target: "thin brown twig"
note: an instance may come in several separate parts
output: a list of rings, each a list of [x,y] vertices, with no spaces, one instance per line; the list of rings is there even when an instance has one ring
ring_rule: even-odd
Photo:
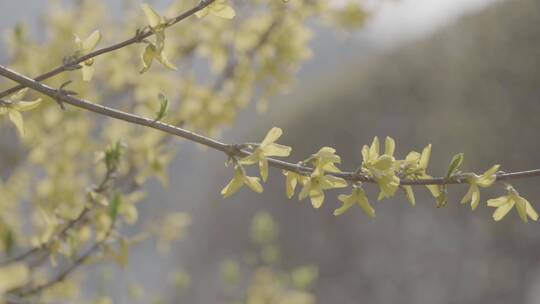
[[[64,102],[76,107],[81,108],[99,114],[130,123],[151,128],[195,142],[222,152],[231,157],[245,157],[252,153],[241,148],[243,145],[226,144],[211,138],[168,124],[143,117],[135,114],[129,113],[64,94],[58,90],[29,78],[1,65],[0,66],[0,75],[10,79],[43,94],[53,98],[57,98]],[[414,180],[410,179],[401,180],[400,185],[432,185],[463,184],[468,182],[460,175],[448,178],[444,177],[436,178]],[[313,168],[276,159],[268,158],[269,165],[275,168],[295,172],[301,174],[308,174],[312,172]],[[501,181],[506,180],[526,178],[540,176],[540,169],[507,173],[497,173],[496,179]],[[375,183],[376,181],[368,176],[360,172],[341,172],[330,174],[350,181],[358,181],[362,182]]]
[[[134,36],[126,40],[107,47],[102,48],[92,52],[68,62],[63,63],[62,65],[34,78],[35,81],[43,81],[63,72],[73,70],[73,67],[87,60],[119,49],[140,42],[144,39],[154,35],[153,31],[147,29],[137,33]],[[167,28],[193,15],[214,2],[216,0],[202,0],[194,7],[169,20],[164,27]],[[26,87],[25,85],[19,84],[1,92],[0,93],[0,99],[16,92]]]
[[[76,218],[69,220],[59,232],[47,242],[39,246],[30,249],[20,254],[4,260],[0,262],[0,266],[9,264],[25,260],[31,256],[35,255],[48,248],[53,243],[67,235],[69,231],[80,223],[84,222],[85,217],[91,210],[91,208],[85,205],[83,209]],[[107,170],[104,176],[99,185],[95,186],[93,190],[97,193],[101,193],[107,189],[107,184],[111,179],[114,172]]]
[[[10,291],[20,296],[27,296],[37,294],[50,287],[61,282],[67,278],[71,273],[90,258],[94,252],[96,252],[108,239],[113,230],[115,221],[114,220],[104,236],[104,238],[96,242],[91,246],[81,255],[75,260],[66,268],[60,272],[50,280],[44,283],[25,290],[23,289]]]

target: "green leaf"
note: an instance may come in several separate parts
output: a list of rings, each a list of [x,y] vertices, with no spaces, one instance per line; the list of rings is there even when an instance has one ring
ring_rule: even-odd
[[[149,43],[146,47],[144,52],[141,58],[143,62],[143,67],[140,71],[141,74],[146,72],[151,66],[154,58],[156,54],[156,49],[154,45]]]
[[[161,92],[158,96],[158,98],[160,102],[160,107],[158,111],[157,113],[156,111],[156,116],[155,121],[159,121],[163,119],[167,114],[168,108],[168,100]]]
[[[454,155],[449,165],[448,170],[446,176],[446,178],[448,178],[454,175],[460,168],[463,162],[464,158],[464,154],[463,153],[459,153],[455,155]]]
[[[109,207],[109,214],[110,216],[113,221],[115,220],[118,214],[122,200],[121,195],[117,193],[116,192],[113,196],[112,200]]]
[[[120,159],[122,154],[122,150],[123,144],[119,141],[118,141],[106,149],[104,161],[105,161],[106,167],[108,171],[116,171],[120,162]]]
[[[12,251],[14,247],[15,243],[15,236],[12,230],[8,228],[3,228],[6,230],[4,230],[2,239],[6,253],[9,255]]]

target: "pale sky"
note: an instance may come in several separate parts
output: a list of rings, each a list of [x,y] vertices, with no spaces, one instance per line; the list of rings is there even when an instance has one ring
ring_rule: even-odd
[[[364,29],[362,35],[364,35],[371,41],[380,45],[391,45],[411,39],[418,38],[431,33],[441,27],[453,21],[457,18],[465,14],[477,11],[496,1],[503,1],[501,0],[368,0],[370,6],[376,9],[376,13]]]
[[[374,35],[381,35],[378,37],[385,40],[389,37],[402,35],[406,37],[419,35],[427,33],[465,13],[483,8],[484,6],[498,0],[358,0],[367,4],[371,7],[377,7],[377,13],[366,30]],[[48,0],[0,0],[0,29],[13,24],[19,20],[29,21],[47,6]],[[339,5],[343,0],[329,0]],[[109,0],[105,2],[118,2]],[[171,1],[159,1],[166,3]]]
[[[466,13],[470,13],[480,9],[493,2],[502,0],[357,0],[368,4],[376,12],[371,20],[361,32],[361,36],[376,45],[383,46],[389,46],[428,34]],[[25,21],[35,25],[36,18],[47,6],[48,0],[0,0],[0,30],[5,30],[7,26],[12,26],[18,21]],[[338,5],[346,0],[329,0]],[[117,0],[107,0],[106,2],[117,2]],[[162,0],[163,4],[171,1]]]

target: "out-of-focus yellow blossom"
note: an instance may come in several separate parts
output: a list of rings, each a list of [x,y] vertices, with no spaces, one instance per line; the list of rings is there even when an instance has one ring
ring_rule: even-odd
[[[267,134],[264,139],[260,144],[253,152],[252,154],[238,161],[242,165],[251,165],[257,163],[259,164],[260,172],[263,181],[266,181],[268,177],[268,164],[267,157],[275,156],[282,157],[288,157],[291,151],[291,147],[286,146],[274,143],[282,134],[282,130],[274,126]]]
[[[236,14],[233,8],[230,6],[226,4],[228,0],[216,0],[203,9],[195,13],[197,17],[201,18],[207,16],[209,13],[218,17],[224,18],[226,19],[230,19],[234,18]]]
[[[519,195],[519,193],[511,186],[507,186],[508,195],[497,198],[488,200],[487,203],[489,207],[495,207],[496,209],[493,214],[493,218],[495,221],[499,221],[515,206],[520,217],[523,222],[527,222],[530,217],[533,221],[537,221],[538,217],[537,213],[529,202],[529,201]]]
[[[80,39],[76,34],[75,37],[75,43],[77,47],[76,53],[76,57],[80,57],[89,53],[93,51],[101,40],[102,36],[99,30],[96,30],[90,34],[84,41]],[[93,66],[94,62],[94,57],[85,61],[81,64],[82,68],[81,68],[83,80],[86,81],[90,81],[94,74],[95,70]]]
[[[0,297],[7,291],[14,288],[22,286],[28,282],[30,276],[28,266],[25,264],[20,262],[18,263],[14,263],[0,268]]]
[[[161,63],[164,66],[172,70],[176,70],[176,68],[168,59],[164,51],[165,45],[165,30],[167,23],[166,18],[160,15],[148,4],[145,3],[141,5],[144,12],[151,30],[155,33],[155,43],[148,43],[142,56],[143,66],[140,73],[146,72],[151,66],[154,59]]]
[[[33,109],[37,107],[41,102],[41,97],[33,101],[22,101],[28,90],[28,88],[25,88],[12,95],[5,101],[0,104],[0,115],[7,114],[12,123],[15,125],[20,135],[23,136],[24,134],[24,125],[22,116],[20,112],[28,111]]]
[[[472,210],[476,209],[480,201],[480,194],[479,187],[486,188],[491,186],[495,182],[496,178],[495,172],[496,173],[501,165],[494,165],[488,170],[479,176],[475,175],[468,178],[467,181],[470,184],[469,189],[461,201],[461,204],[464,204],[470,201]]]

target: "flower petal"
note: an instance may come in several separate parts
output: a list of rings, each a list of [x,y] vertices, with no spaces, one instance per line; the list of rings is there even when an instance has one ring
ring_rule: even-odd
[[[292,149],[291,147],[273,143],[266,146],[263,148],[265,156],[270,156],[285,157],[289,156]]]
[[[366,145],[365,144],[362,148],[361,152],[363,160],[364,163],[368,162],[370,160],[369,157],[369,147]]]
[[[474,190],[475,186],[474,184],[470,184],[467,192],[463,198],[462,197],[461,204],[464,204],[471,200]]]
[[[324,179],[329,182],[332,188],[340,188],[347,187],[347,181],[341,178],[329,175],[327,176],[325,176]]]
[[[164,51],[161,51],[160,53],[155,56],[156,60],[162,64],[165,67],[171,70],[177,70],[176,66],[169,61]]]
[[[82,68],[82,75],[83,81],[89,81],[93,78],[94,72],[95,70],[93,66],[84,65],[83,63]]]
[[[39,98],[33,101],[22,101],[18,102],[12,106],[13,109],[21,112],[28,111],[34,109],[39,106],[42,100],[43,99]]]
[[[308,196],[311,191],[311,179],[309,179],[305,185],[303,187],[298,196],[299,200],[303,200],[304,199]]]
[[[429,163],[432,147],[432,146],[433,145],[429,144],[423,149],[419,162],[419,167],[421,167],[423,169],[427,169]]]
[[[85,40],[82,44],[82,52],[87,53],[95,49],[97,45],[100,41],[102,37],[102,36],[99,30],[96,30],[90,34]]]
[[[252,154],[245,157],[237,161],[239,163],[243,165],[252,165],[257,163],[261,160],[265,158],[261,156],[261,150],[259,149],[255,149],[255,150]]]
[[[515,203],[512,199],[511,201],[508,201],[508,203],[500,206],[496,209],[492,216],[495,221],[500,221],[513,207]]]
[[[243,186],[244,182],[244,176],[243,172],[240,167],[235,170],[235,174],[232,180],[221,190],[221,194],[222,194],[224,198],[226,198],[234,194],[235,193]]]
[[[472,194],[471,201],[471,209],[474,210],[478,207],[480,200],[480,192],[478,188],[478,187],[474,186],[475,189]]]
[[[282,134],[283,133],[281,128],[275,127],[274,127],[270,129],[261,143],[261,147],[264,147],[275,142]]]
[[[286,176],[286,193],[288,198],[291,199],[294,194],[295,189],[297,185],[298,179],[297,181],[296,175],[294,172],[288,171],[283,171],[283,172]]]
[[[377,136],[375,136],[369,149],[369,155],[370,159],[374,159],[379,157],[379,140]]]
[[[207,7],[195,13],[195,15],[199,18],[201,18],[207,16],[209,13],[209,8]]]
[[[22,116],[20,112],[13,109],[8,109],[8,114],[9,118],[11,121],[16,127],[20,135],[23,136],[24,134],[24,125]]]
[[[259,193],[263,192],[263,188],[259,181],[259,178],[255,177],[245,176],[244,181],[244,182],[249,188],[255,192]]]
[[[411,186],[407,185],[406,184],[403,188],[405,192],[408,202],[413,206],[415,206],[415,198],[413,190]]]
[[[260,173],[263,181],[266,181],[268,177],[268,161],[265,159],[261,159],[259,162]]]
[[[140,71],[141,74],[147,71],[151,67],[153,60],[154,59],[156,50],[155,51],[155,46],[151,44],[148,44],[145,49],[144,53],[141,57],[143,63],[143,67]]]
[[[325,196],[323,191],[319,190],[320,191],[315,190],[310,192],[310,196],[311,202],[313,207],[318,209],[319,208],[321,207],[324,201]]]
[[[227,5],[221,4],[212,4],[210,8],[211,12],[215,15],[219,17],[227,19],[231,19],[235,17],[236,14],[233,8]]]
[[[538,217],[538,215],[537,213],[532,206],[526,199],[526,212],[529,217],[534,221],[537,221]]]
[[[499,207],[505,204],[509,203],[509,197],[507,196],[503,196],[496,198],[487,200],[487,205],[490,207]]]
[[[158,27],[163,21],[163,17],[162,17],[149,5],[145,3],[144,2],[141,6],[144,12],[147,19],[149,25],[153,28]]]
[[[359,195],[358,198],[358,203],[361,208],[369,217],[374,218],[375,216],[375,211],[373,207],[370,204],[363,190],[359,189],[362,191],[362,195]]]
[[[526,212],[527,207],[526,200],[519,196],[517,196],[516,199],[516,207],[518,214],[523,222],[527,222],[528,221],[527,214],[527,210]]]
[[[334,216],[338,216],[342,214],[353,206],[355,203],[354,201],[350,201],[348,198],[352,196],[350,195],[343,195],[343,194],[338,196],[338,199],[343,202],[342,206],[337,209],[334,210]]]
[[[395,143],[394,139],[390,137],[386,137],[385,140],[385,154],[389,156],[393,156],[395,149]]]
[[[11,95],[8,99],[14,103],[15,103],[22,100],[27,93],[28,92],[28,88],[24,88],[15,93]]]
[[[493,183],[495,181],[496,177],[495,173],[497,172],[500,166],[501,165],[494,165],[479,177],[476,180],[476,184],[481,187],[490,187]]]

